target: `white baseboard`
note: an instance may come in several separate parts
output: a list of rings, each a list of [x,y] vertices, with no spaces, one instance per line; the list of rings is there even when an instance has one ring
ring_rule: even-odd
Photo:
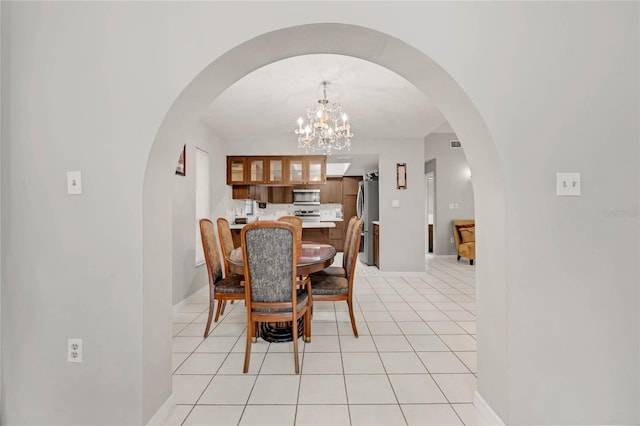
[[[380,271],[379,276],[386,277],[393,277],[412,276],[416,276],[421,277],[425,276],[425,271],[411,271],[407,272],[389,271]]]
[[[208,294],[209,289],[209,285],[207,284],[186,298],[179,302],[173,306],[173,313],[178,313],[181,308],[199,298],[200,297],[202,297],[202,293]]]
[[[458,256],[456,255],[435,255],[434,253],[433,257],[436,258],[455,258]]]
[[[147,424],[147,426],[162,425],[172,413],[176,406],[176,404],[172,393],[162,406],[160,407],[152,417]]]
[[[476,390],[474,393],[473,403],[474,407],[478,410],[488,423],[489,425],[504,426],[505,424],[502,420],[493,410]]]

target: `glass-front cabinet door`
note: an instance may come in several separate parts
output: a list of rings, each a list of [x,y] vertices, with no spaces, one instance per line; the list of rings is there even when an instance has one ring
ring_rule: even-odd
[[[326,158],[323,156],[312,156],[306,158],[307,164],[307,183],[326,183]]]
[[[248,157],[248,184],[260,184],[265,183],[266,179],[265,170],[265,164],[266,162],[264,158],[256,157]]]
[[[286,183],[291,184],[305,184],[304,167],[304,161],[302,157],[292,157],[287,160],[287,170]]]
[[[273,158],[267,158],[267,165],[268,183],[273,184],[285,184],[284,167],[284,159],[281,157],[275,157]]]
[[[231,185],[246,184],[246,157],[227,157],[227,184]]]

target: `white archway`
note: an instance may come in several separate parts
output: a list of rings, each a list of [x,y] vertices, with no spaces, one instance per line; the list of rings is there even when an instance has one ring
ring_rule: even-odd
[[[195,121],[217,96],[233,83],[254,70],[270,63],[293,56],[321,53],[340,54],[360,58],[385,67],[404,77],[432,99],[452,126],[465,147],[465,153],[473,172],[476,219],[481,234],[492,238],[479,238],[478,251],[483,260],[476,267],[476,284],[478,291],[478,390],[497,413],[506,419],[506,289],[505,266],[505,189],[501,165],[490,134],[480,114],[464,91],[447,72],[424,53],[396,38],[367,28],[342,24],[309,24],[282,29],[261,35],[236,47],[214,61],[195,78],[176,99],[161,124],[148,159],[143,188],[143,390],[144,418],[146,422],[171,393],[171,338],[170,334],[171,310],[171,274],[172,214],[170,189],[175,160],[175,156]]]

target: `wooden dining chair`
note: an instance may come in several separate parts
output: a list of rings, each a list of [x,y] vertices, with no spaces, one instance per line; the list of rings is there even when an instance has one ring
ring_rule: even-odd
[[[224,276],[229,277],[233,275],[239,275],[243,278],[241,274],[237,274],[231,271],[229,267],[228,256],[235,247],[234,246],[233,238],[231,232],[230,224],[226,218],[218,218],[216,222],[218,231],[218,237],[220,245],[224,268]],[[220,315],[224,315],[226,304],[226,300],[221,300],[221,306]],[[233,305],[234,301],[232,298],[231,302]]]
[[[210,295],[209,300],[209,312],[208,319],[204,334],[205,339],[208,335],[213,315],[215,300],[219,300],[215,316],[215,322],[217,322],[222,311],[222,307],[227,300],[244,300],[244,289],[241,284],[243,276],[235,274],[223,278],[221,263],[217,244],[217,240],[211,220],[207,219],[201,219],[199,223],[209,282]]]
[[[234,247],[233,239],[229,222],[226,218],[218,218],[216,222],[217,223],[218,237],[220,244],[225,274],[225,278],[235,274],[229,270],[229,264],[227,259],[232,250],[236,247]]]
[[[296,266],[298,253],[295,227],[289,223],[274,221],[253,222],[242,228],[241,237],[244,263],[245,291],[245,302],[247,309],[247,337],[243,372],[247,373],[250,359],[251,345],[256,333],[258,324],[262,322],[291,322],[291,330],[293,338],[295,374],[299,374],[298,341],[298,319],[302,317],[304,322],[303,331],[304,337],[309,336],[311,328],[310,309],[311,298],[306,287],[299,289],[296,282],[297,270]]]
[[[345,235],[345,239],[343,249],[342,266],[331,266],[320,271],[311,274],[311,276],[331,276],[342,277],[346,278],[347,274],[346,271],[346,267],[347,253],[350,251],[351,245],[353,242],[353,228],[358,217],[352,216],[348,222],[348,223]],[[358,234],[357,238],[360,239]]]
[[[303,223],[301,218],[297,216],[291,215],[286,215],[278,218],[277,221],[289,223],[295,227],[296,231],[296,240],[300,245],[302,240],[303,227]]]
[[[349,245],[349,250],[344,252],[346,277],[326,275],[310,275],[310,284],[312,295],[313,303],[325,301],[339,301],[343,300],[347,302],[353,333],[356,338],[358,334],[353,311],[353,284],[357,260],[360,244],[360,237],[362,225],[362,221],[356,218],[351,229],[351,241]]]
[[[291,224],[295,227],[296,231],[296,243],[298,247],[298,252],[300,253],[302,249],[302,243],[303,223],[301,218],[299,217],[291,215],[286,215],[278,218],[277,221]],[[307,276],[298,276],[298,285],[306,285],[309,281]]]

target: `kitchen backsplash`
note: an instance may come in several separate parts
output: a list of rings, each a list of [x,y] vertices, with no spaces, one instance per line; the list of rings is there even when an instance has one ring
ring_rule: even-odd
[[[318,206],[302,206],[290,204],[275,204],[267,203],[265,208],[259,208],[258,203],[254,201],[236,200],[229,200],[229,209],[227,213],[227,218],[231,221],[238,217],[247,217],[248,222],[254,221],[258,217],[262,220],[276,219],[281,216],[288,215],[294,215],[296,210],[320,210],[320,221],[326,221],[343,220],[342,204],[322,204]],[[247,213],[252,211],[252,215]]]

